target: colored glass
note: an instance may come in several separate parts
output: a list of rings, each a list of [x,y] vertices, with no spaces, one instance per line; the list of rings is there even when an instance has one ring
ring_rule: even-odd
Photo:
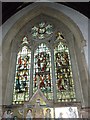
[[[33,27],[32,26],[31,33],[33,38],[38,39],[36,38],[41,39],[45,39],[43,38],[47,37],[53,33],[53,26],[50,24],[43,22],[42,22],[37,25]]]
[[[51,55],[50,51],[47,46],[43,43],[39,45],[35,52],[34,57],[34,73],[33,78],[34,76],[33,85],[33,92],[35,92],[38,88],[38,86],[40,90],[41,88],[41,90],[48,99],[52,99],[52,83],[51,68]]]
[[[15,80],[14,85],[13,100],[13,104],[21,104],[25,101],[28,101],[29,99],[29,90],[30,76],[30,68],[31,56],[31,52],[28,48],[27,46],[23,46],[21,50],[18,52],[17,56],[16,69]],[[26,38],[24,42],[25,43],[27,43]]]
[[[68,47],[61,42],[57,45],[59,46],[56,46],[54,50],[55,62],[55,69],[56,81],[57,97],[57,98],[59,102],[63,101],[61,102],[70,101],[76,101],[74,88],[74,84],[73,80],[72,71],[70,58],[69,51]]]

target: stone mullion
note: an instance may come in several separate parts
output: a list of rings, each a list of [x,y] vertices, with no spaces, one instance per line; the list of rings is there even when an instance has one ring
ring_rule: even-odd
[[[29,94],[30,96],[29,97],[31,98],[33,94],[33,72],[34,68],[33,70],[34,66],[34,50],[35,49],[31,48],[31,61],[30,74],[30,81],[29,90]]]
[[[53,89],[53,97],[55,103],[57,100],[57,96],[56,87],[56,83],[55,72],[54,59],[54,48],[51,48],[51,65],[52,73],[52,77],[53,87],[52,85]]]

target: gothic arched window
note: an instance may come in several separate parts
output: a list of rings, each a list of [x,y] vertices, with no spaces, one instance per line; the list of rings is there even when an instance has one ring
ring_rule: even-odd
[[[69,50],[67,46],[68,45],[66,45],[62,42],[61,42],[55,47],[54,51],[55,63],[55,69],[56,83],[57,99],[59,102],[76,101],[75,94],[74,85],[72,72],[71,63],[70,57]]]
[[[17,55],[16,69],[15,80],[14,85],[13,100],[13,104],[21,104],[25,101],[28,101],[29,99],[29,91],[30,77],[30,68],[31,56],[31,52],[27,45],[28,43],[26,36],[25,38],[24,36],[22,44],[22,48],[20,50]]]
[[[52,99],[53,95],[52,94],[52,81],[51,66],[51,55],[50,51],[47,46],[43,43],[41,43],[37,48],[34,55],[34,72],[33,76],[34,80],[33,81],[33,91],[34,93],[37,89],[37,88],[41,89],[41,90],[43,93],[48,99]]]
[[[33,94],[39,89],[41,90],[45,97],[49,100],[53,100],[60,102],[65,102],[76,101],[75,91],[74,86],[74,82],[72,73],[71,60],[70,56],[69,49],[65,41],[64,37],[60,32],[54,33],[53,25],[46,22],[41,22],[41,23],[31,28],[31,32],[30,34],[31,40],[30,45],[26,37],[23,38],[23,42],[21,44],[22,47],[21,48],[17,55],[16,71],[15,76],[14,88],[13,97],[13,104],[21,104],[25,101],[28,101]],[[32,49],[32,51],[30,51],[29,47],[27,47],[31,45]],[[35,45],[37,47],[35,51],[34,50]],[[34,46],[33,42],[34,40],[35,44]],[[32,65],[30,69],[30,67],[31,63]],[[46,44],[46,40],[47,42],[47,46]],[[50,46],[50,50],[48,46]],[[30,89],[31,91],[31,92],[29,91]],[[55,70],[54,68],[55,65]],[[32,57],[32,61],[31,59]],[[31,74],[30,72],[31,70]]]

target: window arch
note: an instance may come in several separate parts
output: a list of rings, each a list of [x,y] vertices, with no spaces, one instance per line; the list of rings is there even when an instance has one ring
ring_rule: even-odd
[[[72,73],[71,62],[70,57],[69,50],[66,44],[62,42],[61,42],[55,47],[54,52],[55,69],[56,85],[57,97],[57,99],[59,102],[76,101],[74,86],[73,76]]]
[[[45,43],[41,43],[37,48],[34,54],[34,68],[33,79],[34,77],[33,84],[33,92],[34,92],[39,88],[48,99],[52,99],[53,98],[52,87],[52,80],[51,65],[51,54],[49,49],[46,45]]]
[[[23,41],[21,45],[22,45],[21,51],[20,49],[17,55],[16,69],[15,78],[14,86],[13,97],[13,104],[21,104],[25,101],[28,101],[29,99],[29,88],[30,84],[29,86],[30,82],[30,71],[31,57],[31,52],[27,45],[28,43],[26,36],[25,38],[24,36]]]
[[[62,34],[63,33],[56,31],[58,32],[52,33],[50,34],[49,39],[45,39],[45,34],[47,33],[43,32],[43,33],[44,38],[43,38],[36,36],[35,39],[32,39],[33,34],[32,36],[31,34],[31,43],[28,42],[27,37],[25,37],[23,38],[23,42],[21,43],[22,49],[18,52],[17,57],[16,70],[14,87],[13,98],[13,104],[21,104],[25,101],[28,101],[31,96],[39,89],[43,92],[44,96],[49,100],[54,100],[58,102],[63,102],[76,101],[76,100],[73,77],[72,73],[71,62],[70,58],[69,49],[66,43],[67,43]],[[30,51],[28,47],[30,44],[32,47],[32,51]],[[47,41],[51,49],[48,48],[45,41]],[[44,26],[42,27],[37,29],[40,29],[42,32]],[[50,30],[53,30],[51,29],[53,25],[50,24]],[[34,47],[37,46],[37,47],[34,53]],[[31,71],[30,68],[30,64],[32,64]],[[36,27],[33,28],[34,29],[35,28],[35,31],[33,32],[37,32],[36,31]],[[52,41],[52,35],[54,39]],[[34,46],[33,42],[34,40],[35,44]],[[50,67],[53,66],[55,65],[55,70],[54,67]],[[44,24],[39,24],[42,25],[46,25]],[[31,54],[32,56],[32,61],[31,58]],[[31,93],[28,91],[31,90]],[[27,65],[28,67],[27,69],[26,67]],[[37,33],[40,34],[42,33]],[[37,38],[37,42],[36,40]],[[38,44],[39,42],[39,46]],[[30,75],[31,73],[31,77]]]

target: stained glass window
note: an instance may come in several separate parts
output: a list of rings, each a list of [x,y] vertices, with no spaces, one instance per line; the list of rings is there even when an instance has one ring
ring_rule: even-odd
[[[32,27],[31,32],[33,38],[38,39],[42,39],[46,37],[47,37],[53,33],[53,26],[50,24],[43,22],[42,22],[37,25]]]
[[[25,44],[19,52],[18,51],[17,57],[16,68],[15,81],[14,85],[13,100],[13,104],[22,104],[24,101],[28,101],[29,99],[29,90],[30,76],[30,68],[31,56],[31,52]],[[27,43],[26,39],[27,38],[23,39],[23,44],[26,43]]]
[[[54,50],[55,62],[55,69],[56,81],[57,97],[57,98],[59,102],[72,101],[76,101],[75,96],[74,85],[72,73],[71,64],[69,52],[69,50],[66,44],[65,46],[64,43],[60,42],[55,48]]]
[[[45,43],[41,43],[42,39],[44,39],[53,33],[53,25],[46,22],[39,22],[41,23],[37,24],[31,28],[31,33],[32,37],[38,40],[39,39],[41,40],[39,45],[35,51],[34,53],[34,60],[32,60],[32,63],[31,62],[31,52],[28,46],[30,46],[29,42],[26,36],[23,39],[21,43],[20,48],[21,48],[17,55],[16,67],[15,80],[14,85],[13,100],[13,104],[21,104],[29,100],[30,96],[29,95],[30,91],[28,91],[32,88],[33,94],[38,90],[36,89],[40,89],[44,95],[48,100],[53,100],[53,90],[57,97],[58,98],[56,98],[58,102],[65,102],[76,101],[74,85],[71,63],[70,58],[69,50],[66,43],[67,43],[62,33],[61,32],[57,32],[56,37],[56,41],[52,41],[56,46],[55,48],[52,47],[53,50],[54,48],[54,53],[52,51],[52,53],[54,57],[55,70],[53,71],[53,75],[52,74],[51,63],[51,58],[53,59],[53,57],[51,57],[51,51],[46,45]],[[30,73],[30,67],[31,64],[32,64],[32,67],[31,72],[33,68],[33,73]],[[56,76],[56,81],[54,81],[55,79],[52,81],[52,76],[55,78]],[[38,44],[38,41],[35,41],[34,39],[32,40],[36,43],[34,44]],[[30,82],[30,74],[33,76]],[[60,43],[56,45],[59,41],[60,41]],[[55,83],[57,84],[53,84],[53,82],[57,82]],[[34,47],[32,44],[32,48]],[[56,87],[56,89],[52,89]],[[31,83],[33,84],[30,85],[30,83]],[[54,75],[55,72],[55,77]],[[22,49],[21,47],[22,45]]]
[[[33,79],[34,77],[33,82],[33,91],[34,93],[37,89],[39,87],[43,93],[48,99],[52,99],[53,95],[52,97],[52,83],[51,68],[51,55],[50,51],[47,46],[43,43],[41,43],[36,50],[34,56],[34,72]]]

